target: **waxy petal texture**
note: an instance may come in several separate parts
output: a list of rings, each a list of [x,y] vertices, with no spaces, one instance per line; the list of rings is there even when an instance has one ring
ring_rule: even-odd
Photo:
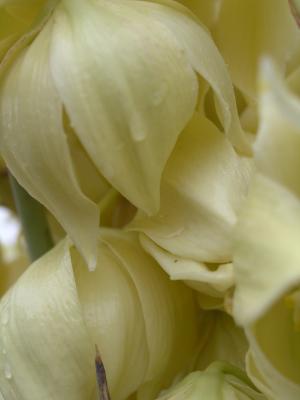
[[[186,367],[196,348],[198,335],[198,312],[193,292],[181,283],[171,282],[154,260],[145,253],[139,244],[137,235],[111,229],[102,229],[98,235],[100,259],[94,272],[89,272],[83,259],[67,238],[33,264],[29,268],[3,298],[0,304],[1,339],[0,369],[6,373],[0,375],[0,393],[12,400],[58,400],[73,399],[83,400],[96,397],[96,384],[94,364],[95,344],[98,345],[107,374],[109,390],[113,399],[124,400],[136,391],[139,399],[152,400],[164,386],[169,385],[176,374]]]
[[[257,94],[257,78],[260,61],[262,57],[268,56],[273,58],[284,73],[288,61],[297,50],[299,46],[300,36],[300,32],[290,10],[289,2],[284,0],[223,0],[220,11],[218,22],[215,27],[214,33],[214,37],[219,48],[225,60],[229,67],[234,84],[248,96],[255,101]]]
[[[182,134],[164,172],[161,188],[161,206],[158,215],[149,217],[140,211],[127,229],[138,230],[150,238],[142,237],[142,243],[146,250],[157,260],[172,279],[183,279],[190,285],[200,291],[215,296],[223,295],[233,284],[234,280],[231,262],[232,256],[232,231],[240,205],[246,195],[248,183],[252,173],[251,160],[238,156],[230,143],[222,133],[209,121],[205,117],[195,114],[192,120]],[[219,267],[206,265],[204,263],[224,264]]]
[[[300,274],[299,242],[300,238],[300,185],[299,172],[300,128],[300,101],[285,86],[279,74],[270,63],[266,62],[262,67],[262,73],[260,85],[260,127],[254,148],[257,168],[257,172],[249,191],[249,195],[243,206],[237,226],[234,254],[234,264],[236,280],[236,287],[233,306],[233,313],[237,322],[244,326],[251,347],[247,362],[248,373],[255,383],[270,399],[279,400],[284,398],[295,400],[300,397],[300,377],[298,367],[300,356],[300,305],[299,296]]]
[[[1,111],[0,128],[0,140],[1,150],[10,169],[18,181],[27,189],[30,194],[46,206],[57,218],[82,252],[89,264],[90,268],[94,268],[96,263],[96,248],[99,212],[96,206],[82,193],[74,171],[67,139],[63,126],[63,107],[53,83],[52,76],[49,67],[48,55],[50,43],[50,33],[52,26],[51,20],[43,31],[29,48],[25,50],[9,72],[6,80],[2,85],[0,107]]]

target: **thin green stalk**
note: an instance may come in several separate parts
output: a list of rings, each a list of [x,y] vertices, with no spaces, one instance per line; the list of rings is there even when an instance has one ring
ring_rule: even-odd
[[[22,226],[31,262],[37,259],[53,247],[53,243],[49,229],[45,213],[43,206],[29,195],[19,184],[14,177],[10,173],[10,181],[15,203]]]

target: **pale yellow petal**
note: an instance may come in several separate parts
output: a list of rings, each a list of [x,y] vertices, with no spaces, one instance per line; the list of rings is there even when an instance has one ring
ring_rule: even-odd
[[[255,99],[257,95],[257,77],[259,64],[261,57],[268,56],[272,57],[278,64],[283,72],[287,62],[299,46],[300,36],[300,32],[293,17],[289,6],[289,2],[285,0],[224,0],[222,3],[218,21],[215,28],[214,36],[219,49],[229,67],[234,84],[248,95]]]
[[[163,21],[182,46],[192,66],[210,85],[213,88],[216,98],[218,113],[224,129],[229,139],[239,151],[251,154],[250,142],[246,134],[242,129],[240,124],[232,82],[226,65],[222,56],[206,28],[197,23],[197,20],[192,20],[189,10],[184,11],[184,7],[179,7],[178,3],[167,0],[155,0],[156,4],[152,4],[150,9],[153,16],[157,19]],[[172,12],[161,5],[167,4],[171,7],[172,3]],[[144,2],[140,2],[140,7],[145,8]]]
[[[154,393],[151,398],[149,393],[151,386],[155,389],[164,378],[165,382],[187,363],[195,348],[197,340],[197,313],[192,292],[179,283],[171,282],[152,258],[147,255],[140,246],[136,235],[114,230],[102,230],[101,239],[110,249],[117,259],[121,262],[123,267],[131,278],[137,290],[145,324],[147,344],[149,351],[149,358],[147,372],[144,378],[146,384],[139,391],[140,398],[144,400],[153,398]],[[180,345],[180,351],[177,350]]]
[[[15,50],[21,48],[37,34],[51,14],[52,11],[56,4],[60,0],[25,0],[17,0],[13,1],[7,0],[3,0],[0,4],[0,62],[7,54],[9,59],[10,59],[15,52]]]
[[[173,280],[183,280],[187,285],[200,292],[215,297],[222,297],[229,288],[233,286],[234,282],[234,274],[232,264],[224,264],[217,266],[210,266],[200,262],[174,255],[170,253],[158,246],[150,239],[145,235],[141,234],[140,239],[144,248],[158,263],[170,277]]]
[[[145,3],[146,11],[139,10],[139,2],[125,1],[111,1],[93,2],[65,1],[57,11],[51,51],[51,66],[56,86],[65,105],[72,124],[79,138],[93,161],[109,182],[135,205],[150,213],[155,212],[159,205],[159,188],[162,171],[180,132],[188,121],[196,105],[198,86],[196,76],[180,44],[164,25],[164,21],[156,21],[147,11],[149,3]]]
[[[158,399],[165,400],[195,400],[199,399],[216,400],[262,400],[266,399],[265,396],[258,392],[246,375],[243,371],[227,363],[221,362],[214,362],[204,371],[196,371],[191,373],[169,390],[162,394]]]
[[[78,293],[86,323],[90,334],[90,341],[98,345],[107,374],[108,384],[113,399],[125,399],[132,393],[144,382],[149,361],[149,357],[143,313],[136,287],[122,265],[106,245],[100,245],[99,252],[99,262],[95,271],[91,273],[87,270],[86,265],[80,258],[78,254],[73,253],[74,271],[78,289]]]
[[[94,361],[95,351],[94,347],[97,343],[106,370],[109,388],[113,399],[124,400],[138,389],[138,397],[144,400],[152,400],[164,386],[169,385],[179,371],[187,367],[197,345],[199,313],[197,309],[193,292],[182,284],[171,282],[152,258],[145,253],[140,246],[136,234],[103,228],[100,232],[99,245],[100,258],[95,272],[89,272],[83,259],[67,239],[58,244],[55,248],[31,265],[1,301],[0,306],[0,368],[4,373],[0,375],[0,389],[4,396],[12,400],[62,400],[71,398],[80,400],[96,398],[96,381]]]
[[[0,304],[1,323],[0,384],[0,390],[5,399],[16,400],[61,400],[70,399],[79,400],[90,398],[94,382],[94,345],[91,341],[83,320],[81,308],[77,295],[73,274],[68,241],[64,241],[30,267],[13,288],[5,295]]]
[[[237,321],[242,324],[247,324],[261,316],[276,300],[292,287],[300,282],[300,256],[299,251],[300,229],[300,202],[294,195],[268,178],[258,175],[255,180],[250,190],[248,198],[243,207],[236,230],[236,237],[234,255],[234,260],[236,283],[236,287],[234,299],[234,315]]]
[[[198,0],[179,0],[180,4],[181,3],[188,8],[194,13],[195,13],[202,23],[203,22],[206,26],[210,27],[213,26],[216,22],[218,14],[218,11],[220,7],[221,1],[219,0],[200,1]]]
[[[245,356],[249,346],[243,329],[237,326],[232,318],[224,312],[220,311],[210,311],[204,313],[204,316],[201,322],[202,332],[206,330],[206,340],[201,348],[197,357],[196,368],[202,370],[206,369],[210,364],[216,360],[222,360],[242,369],[245,369]]]
[[[300,195],[300,182],[298,171],[300,167],[299,151],[300,145],[300,100],[287,90],[282,78],[273,64],[269,60],[265,60],[261,67],[260,88],[260,126],[257,140],[255,144],[255,157],[258,168],[260,172],[281,184],[298,196]]]
[[[288,92],[270,64],[264,64],[262,71],[260,110],[261,116],[260,128],[255,146],[255,155],[257,166],[259,171],[251,187],[247,201],[243,205],[236,231],[236,237],[234,255],[234,262],[237,287],[234,300],[234,315],[239,323],[248,324],[260,316],[285,292],[300,281],[299,254],[300,226],[299,222],[300,214],[300,181],[298,171],[300,167],[299,155],[300,141],[300,103],[298,99]]]
[[[152,217],[148,217],[140,211],[130,227],[143,232],[148,236],[159,246],[176,256],[201,262],[225,263],[231,261],[231,232],[236,220],[236,213],[246,193],[249,179],[251,175],[251,161],[237,156],[230,143],[218,129],[209,121],[203,117],[195,114],[192,120],[182,134],[168,163],[164,174],[161,189],[161,207],[159,213]]]
[[[254,324],[247,329],[247,335],[250,342],[251,354],[251,359],[247,361],[250,377],[253,373],[255,380],[266,394],[270,394],[270,398],[276,400],[286,399],[295,400],[299,398],[300,394],[300,375],[298,366],[300,358],[300,332],[296,329],[293,318],[293,310],[287,306],[283,299],[274,305],[265,315]]]
[[[48,64],[48,56],[51,27],[51,22],[28,49],[22,53],[7,75],[1,89],[1,99],[0,140],[2,153],[9,168],[22,186],[34,197],[46,206],[56,217],[70,235],[88,262],[91,269],[96,265],[96,237],[98,226],[99,213],[96,205],[86,198],[80,188],[74,172],[68,146],[67,138],[64,132],[62,123],[63,113],[63,106],[54,87],[51,73]]]

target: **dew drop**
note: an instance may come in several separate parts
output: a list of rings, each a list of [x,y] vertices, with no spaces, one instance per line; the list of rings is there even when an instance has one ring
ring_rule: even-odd
[[[138,118],[133,118],[130,124],[130,129],[131,135],[134,141],[139,142],[140,142],[146,139],[148,133],[147,132],[147,131],[143,125],[142,121]]]
[[[154,106],[158,106],[162,103],[166,96],[168,91],[168,87],[166,83],[163,83],[160,88],[154,93],[152,100]]]
[[[11,379],[12,377],[12,373],[10,364],[7,361],[4,366],[4,374],[6,378],[7,379]]]

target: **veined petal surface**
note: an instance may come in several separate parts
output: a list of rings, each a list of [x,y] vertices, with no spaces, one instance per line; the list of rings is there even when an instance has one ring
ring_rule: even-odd
[[[24,50],[10,70],[1,86],[0,113],[0,141],[1,151],[9,168],[22,186],[52,212],[70,235],[88,262],[91,269],[96,266],[96,247],[99,213],[97,206],[93,203],[82,193],[74,171],[66,135],[63,128],[63,106],[55,89],[49,65],[48,55],[50,43],[51,21],[47,25],[31,46]]]
[[[164,25],[164,21],[158,21],[152,17],[149,11],[150,3],[145,3],[146,9],[140,10],[138,1],[106,1],[95,2],[94,1],[63,1],[56,14],[50,60],[56,86],[65,105],[72,124],[79,138],[95,164],[111,184],[134,204],[148,213],[155,213],[159,206],[159,188],[162,171],[180,133],[190,118],[196,105],[198,85],[196,76],[180,44]],[[168,19],[168,7],[165,12]]]
[[[300,167],[299,155],[300,143],[300,103],[298,99],[288,92],[270,64],[264,64],[262,74],[260,111],[261,109],[261,122],[257,140],[255,144],[255,156],[258,172],[251,186],[248,197],[243,205],[236,231],[234,258],[235,271],[237,286],[234,299],[234,314],[237,321],[243,324],[250,323],[263,314],[269,306],[285,292],[300,282],[300,276],[298,243],[300,239],[300,181],[298,171]]]
[[[64,400],[69,398],[83,400],[96,398],[96,381],[94,364],[95,344],[98,345],[105,368],[110,392],[113,399],[124,400],[137,391],[138,399],[152,400],[164,386],[168,386],[177,374],[186,367],[196,348],[199,331],[199,316],[193,292],[181,283],[171,282],[154,260],[145,253],[139,244],[136,234],[110,229],[101,229],[98,237],[100,257],[95,272],[89,272],[81,256],[68,239],[63,240],[52,250],[29,267],[0,303],[1,352],[0,357],[0,389],[6,399],[17,400]]]
[[[205,371],[201,371],[192,372],[176,385],[161,395],[158,399],[165,400],[196,400],[201,398],[209,400],[263,400],[267,398],[257,391],[243,371],[229,364],[221,362],[214,362]]]
[[[164,172],[161,189],[161,206],[158,214],[148,218],[141,210],[128,228],[143,232],[162,248],[176,256],[200,262],[223,263],[230,262],[232,256],[231,241],[232,243],[231,232],[236,220],[236,214],[241,202],[245,196],[252,169],[251,160],[238,156],[230,143],[220,131],[205,117],[195,114],[180,138]]]
[[[94,345],[91,341],[87,330],[85,326],[73,276],[72,265],[69,249],[70,244],[65,240],[31,266],[22,276],[13,288],[5,295],[0,304],[1,324],[1,344],[0,363],[1,367],[0,382],[0,390],[5,399],[16,400],[39,400],[70,399],[78,400],[91,398],[94,379],[94,368],[93,364],[94,350]]]
[[[202,26],[196,18],[192,19],[193,14],[186,8],[170,0],[153,0],[147,7],[155,19],[164,23],[177,39],[183,48],[194,70],[204,78],[212,88],[216,97],[217,109],[222,125],[228,138],[239,151],[247,154],[251,154],[251,145],[248,137],[241,127],[232,83],[228,70],[223,58],[206,27]],[[143,1],[138,3],[140,8],[146,8],[145,3]],[[169,8],[163,7],[165,5],[169,6]]]
[[[248,198],[244,203],[237,227],[234,254],[234,262],[236,281],[236,289],[234,297],[233,312],[236,321],[245,327],[250,345],[250,351],[247,361],[248,373],[258,387],[272,400],[280,400],[284,398],[295,400],[300,397],[300,378],[298,366],[300,359],[300,299],[299,295],[300,275],[299,241],[300,237],[300,181],[298,172],[300,143],[300,100],[288,91],[279,75],[270,63],[265,63],[262,68],[260,104],[261,121],[257,140],[254,147],[257,167],[258,170],[250,188]]]

